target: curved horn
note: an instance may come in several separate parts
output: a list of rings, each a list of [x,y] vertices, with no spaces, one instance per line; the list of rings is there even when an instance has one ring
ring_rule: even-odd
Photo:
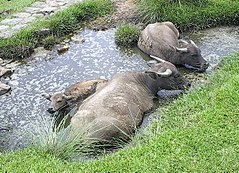
[[[197,46],[194,41],[190,40],[189,42],[195,46],[196,48]]]
[[[188,52],[188,49],[186,48],[177,48],[176,46],[176,50],[182,52]]]
[[[189,44],[188,43],[186,40],[180,39],[178,40],[179,44],[180,42],[185,44]]]
[[[158,61],[163,63],[166,62],[166,61],[160,58],[153,55],[150,55],[150,57]]]

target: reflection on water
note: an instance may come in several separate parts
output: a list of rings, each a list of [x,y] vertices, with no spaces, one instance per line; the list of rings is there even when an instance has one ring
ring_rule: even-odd
[[[12,88],[11,94],[2,96],[0,98],[0,151],[4,142],[1,142],[1,137],[5,135],[7,131],[5,127],[1,132],[1,127],[7,126],[16,131],[23,129],[27,129],[29,122],[34,123],[35,119],[40,116],[50,117],[50,115],[45,111],[50,103],[40,96],[42,92],[50,92],[61,91],[68,86],[73,83],[84,80],[98,78],[103,76],[109,80],[114,74],[126,71],[139,71],[148,67],[146,63],[147,57],[135,48],[127,51],[118,49],[114,42],[114,30],[94,32],[89,30],[85,30],[80,34],[84,37],[85,42],[81,44],[70,43],[70,47],[69,51],[62,55],[58,55],[54,52],[46,57],[36,58],[28,63],[17,66],[14,73],[11,78],[6,80]],[[187,35],[196,42],[201,49],[203,57],[208,60],[211,64],[208,70],[209,73],[218,62],[220,58],[231,53],[239,50],[239,39],[238,28],[219,28],[211,29],[192,34],[185,34]],[[12,144],[6,148],[16,147],[17,143],[17,140],[13,140],[16,144]]]

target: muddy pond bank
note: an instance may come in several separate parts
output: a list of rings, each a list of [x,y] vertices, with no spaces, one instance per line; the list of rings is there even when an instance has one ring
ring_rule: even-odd
[[[16,65],[14,74],[9,78],[4,79],[12,88],[12,92],[6,95],[0,96],[0,139],[0,150],[3,150],[16,148],[25,141],[17,134],[23,130],[29,128],[29,123],[33,123],[38,119],[37,117],[42,116],[48,118],[52,117],[46,112],[49,102],[41,97],[41,93],[46,92],[62,91],[66,87],[75,82],[90,79],[102,77],[109,79],[117,73],[128,71],[141,71],[148,67],[147,62],[148,58],[137,49],[122,50],[117,47],[114,42],[114,29],[111,30],[95,32],[90,30],[84,30],[81,34],[86,41],[80,44],[74,43],[70,43],[70,49],[65,54],[59,55],[54,51],[47,55],[39,56],[28,62]],[[202,31],[190,34],[183,34],[194,40],[202,50],[202,54],[211,64],[207,72],[209,74],[218,63],[222,57],[230,54],[239,51],[239,38],[238,27],[221,27]],[[183,70],[183,73],[189,78],[195,78],[195,71],[189,74]]]

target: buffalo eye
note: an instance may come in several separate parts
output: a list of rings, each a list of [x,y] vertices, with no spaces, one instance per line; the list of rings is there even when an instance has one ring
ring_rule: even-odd
[[[63,101],[61,100],[57,100],[57,103],[61,103]]]
[[[175,74],[174,77],[175,78],[177,78],[181,76],[179,74]]]

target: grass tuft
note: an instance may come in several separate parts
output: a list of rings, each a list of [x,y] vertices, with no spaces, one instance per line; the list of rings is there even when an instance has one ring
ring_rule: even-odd
[[[169,3],[176,3],[180,5],[185,4],[194,5],[198,5],[202,6],[203,5],[208,5],[206,4],[210,1],[208,0],[169,0]]]
[[[92,148],[93,143],[90,143],[89,140],[85,139],[85,135],[83,133],[81,134],[75,135],[71,135],[71,126],[69,126],[65,127],[65,126],[67,122],[67,115],[65,119],[64,117],[60,122],[56,122],[54,118],[50,120],[48,118],[44,117],[40,117],[38,121],[37,121],[33,124],[31,124],[30,130],[26,132],[25,131],[25,135],[28,140],[28,145],[33,148],[36,148],[47,154],[50,154],[59,159],[64,160],[69,160],[75,158],[82,157],[90,154],[93,153],[93,146]]]
[[[58,42],[57,38],[51,35],[52,36],[48,36],[42,40],[42,44],[43,44],[45,49],[51,49],[57,42],[58,44]]]
[[[115,40],[116,44],[121,46],[128,47],[132,47],[137,45],[138,40],[140,32],[138,27],[134,25],[130,24],[125,24],[121,25],[121,26],[117,28],[117,30],[115,34]]]

